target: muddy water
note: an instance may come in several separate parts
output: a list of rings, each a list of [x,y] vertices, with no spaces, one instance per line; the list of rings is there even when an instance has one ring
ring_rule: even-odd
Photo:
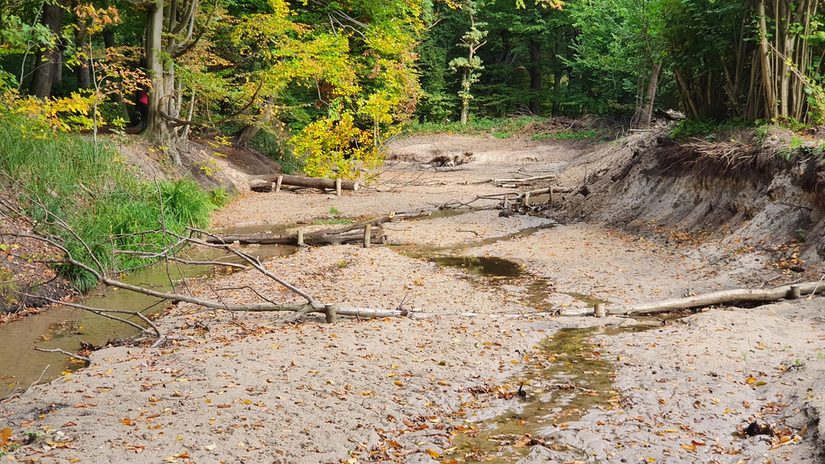
[[[60,376],[62,371],[80,366],[69,361],[67,357],[58,353],[46,353],[35,351],[35,346],[46,349],[58,348],[71,352],[79,351],[81,341],[101,346],[110,340],[136,335],[137,331],[127,325],[66,306],[56,306],[40,313],[0,326],[0,399],[17,389],[25,388],[37,381],[47,381]],[[134,273],[125,278],[127,282],[166,291],[170,290],[185,291],[185,278],[203,276],[213,271],[209,266],[182,265],[169,267],[159,264]],[[111,288],[85,297],[82,303],[89,306],[113,309],[134,310],[144,310],[145,315],[161,311],[165,306],[165,301],[140,294]],[[247,249],[252,254],[264,258],[289,255],[295,251],[295,247],[285,246],[262,246]],[[224,255],[220,250],[205,250],[190,254],[192,259],[238,262],[238,257]]]
[[[595,408],[611,409],[617,406],[618,398],[611,385],[615,373],[614,366],[602,357],[590,340],[595,335],[614,335],[622,332],[647,330],[654,325],[640,325],[620,328],[586,328],[562,329],[541,343],[537,350],[529,357],[528,367],[519,375],[508,382],[507,391],[512,392],[521,386],[526,395],[515,394],[511,399],[503,400],[507,409],[494,417],[459,428],[460,432],[453,436],[450,451],[443,462],[478,463],[498,464],[515,462],[529,454],[533,446],[540,445],[574,458],[586,460],[587,456],[577,451],[541,438],[558,427],[566,427],[567,423],[580,419],[588,410]]]

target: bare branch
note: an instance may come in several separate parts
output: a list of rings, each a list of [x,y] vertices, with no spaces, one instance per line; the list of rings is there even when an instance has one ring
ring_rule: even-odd
[[[47,349],[36,347],[34,349],[39,352],[56,353],[60,353],[65,355],[74,359],[80,360],[85,362],[91,364],[91,359],[87,357],[72,353],[59,348]]]

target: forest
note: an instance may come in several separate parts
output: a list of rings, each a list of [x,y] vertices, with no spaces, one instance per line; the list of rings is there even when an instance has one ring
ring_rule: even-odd
[[[8,113],[24,113],[58,131],[129,130],[142,133],[173,157],[190,134],[206,134],[239,146],[275,140],[273,157],[296,156],[310,174],[324,175],[357,159],[372,167],[380,160],[380,146],[412,122],[437,124],[519,116],[595,116],[620,119],[633,127],[648,127],[658,111],[676,109],[695,121],[778,122],[791,125],[820,124],[825,116],[822,70],[825,35],[818,1],[747,0],[722,2],[707,0],[547,0],[445,1],[395,0],[386,2],[254,1],[82,2],[3,0],[0,22],[0,80]]]

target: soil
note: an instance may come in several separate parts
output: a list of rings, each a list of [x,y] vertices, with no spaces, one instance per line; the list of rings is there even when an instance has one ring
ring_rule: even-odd
[[[474,199],[476,195],[507,191],[484,181],[493,178],[558,173],[561,186],[589,185],[594,195],[573,194],[555,200],[558,221],[528,216],[499,217],[492,201],[476,201],[469,212],[386,224],[389,246],[365,249],[350,245],[303,249],[292,255],[267,261],[266,267],[322,300],[360,307],[410,309],[412,317],[365,320],[342,319],[331,325],[314,316],[291,325],[278,313],[233,314],[177,303],[157,322],[163,330],[193,338],[158,349],[143,347],[109,348],[92,353],[92,365],[0,403],[0,428],[10,426],[15,442],[33,441],[12,451],[9,462],[272,462],[295,463],[381,462],[473,462],[475,439],[497,416],[532,411],[518,394],[521,379],[536,363],[564,365],[564,352],[547,355],[545,341],[563,327],[623,327],[637,322],[626,317],[592,318],[593,302],[634,303],[732,287],[774,285],[823,275],[815,246],[793,241],[794,231],[781,230],[763,247],[747,231],[767,231],[740,217],[682,222],[648,207],[668,192],[630,190],[637,184],[666,186],[666,182],[634,166],[632,141],[589,147],[566,143],[440,135],[400,140],[392,148],[393,158],[374,186],[340,196],[308,191],[259,194],[245,192],[213,217],[214,228],[235,229],[261,224],[280,225],[332,217],[362,218]],[[579,410],[536,432],[539,436],[500,438],[498,449],[524,448],[523,462],[821,462],[825,433],[819,420],[825,376],[825,303],[821,298],[749,308],[715,308],[678,320],[655,320],[653,329],[593,333],[588,357],[607,361],[613,386],[597,393],[610,401],[576,404]],[[298,302],[255,271],[242,271],[189,282],[193,292],[239,302],[253,297],[247,286],[262,289],[266,298]],[[546,385],[527,381],[528,395],[554,395],[556,390],[587,390],[572,377],[569,382],[535,393]],[[428,161],[442,154],[473,154],[468,163],[436,169]],[[700,205],[719,190],[685,186]],[[740,433],[758,418],[767,435]],[[756,205],[751,218],[769,217],[771,205]],[[565,366],[586,377],[593,363]],[[487,272],[473,272],[467,263],[494,263]],[[636,180],[605,181],[625,171]],[[807,202],[812,214],[821,214],[815,203]],[[483,462],[512,462],[517,458],[490,459]],[[496,265],[509,270],[496,277]],[[444,260],[437,257],[489,258]]]
[[[19,318],[37,311],[33,304],[43,301],[36,297],[59,298],[70,292],[70,286],[49,266],[42,261],[52,259],[59,254],[59,250],[49,246],[41,241],[22,236],[33,234],[31,226],[27,221],[0,214],[0,324]],[[32,296],[21,296],[21,294],[27,294]]]

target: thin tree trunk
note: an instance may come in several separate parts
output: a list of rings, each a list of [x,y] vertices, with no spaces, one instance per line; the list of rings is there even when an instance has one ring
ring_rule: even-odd
[[[765,9],[765,0],[759,0],[758,5],[758,24],[760,39],[760,56],[761,70],[765,102],[765,116],[769,119],[773,119],[777,117],[777,113],[776,98],[773,89],[774,84],[773,79],[774,75],[771,68],[769,46],[767,36],[767,23]]]
[[[530,84],[530,97],[529,106],[530,112],[534,115],[540,115],[542,111],[541,104],[542,77],[541,60],[541,43],[534,39],[530,39],[529,44],[530,64],[529,68]]]
[[[652,71],[645,94],[645,101],[641,119],[640,121],[643,127],[650,127],[652,121],[652,117],[654,105],[658,87],[659,77],[661,70],[662,64],[661,60],[654,63]]]
[[[469,98],[465,96],[462,99],[462,105],[460,117],[460,122],[462,125],[466,125],[468,121],[469,105]],[[463,74],[462,81],[462,85],[468,93],[469,91],[469,86],[467,83],[469,78],[467,69]]]
[[[676,78],[678,87],[680,88],[684,102],[686,111],[691,118],[697,119],[701,116],[695,103],[689,88],[678,70],[674,68],[674,74]]]

